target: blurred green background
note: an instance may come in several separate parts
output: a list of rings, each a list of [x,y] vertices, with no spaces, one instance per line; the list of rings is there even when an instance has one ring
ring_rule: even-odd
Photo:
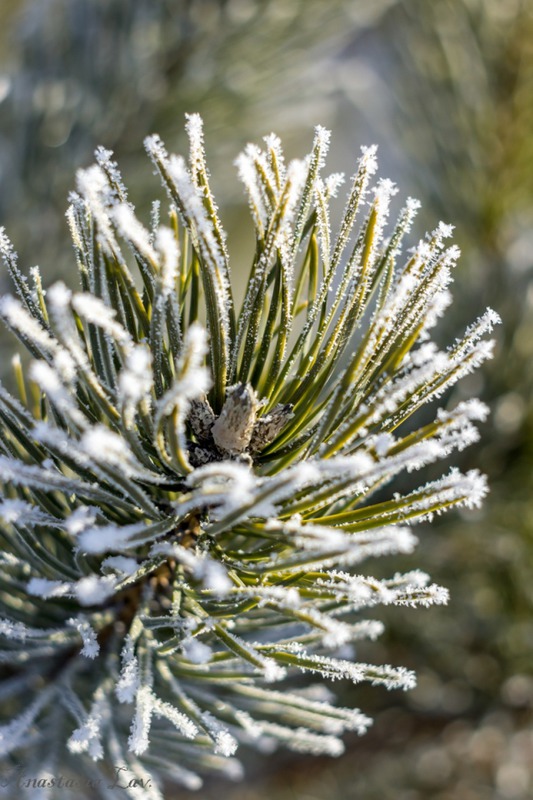
[[[490,475],[491,494],[482,512],[444,518],[418,531],[421,541],[415,556],[388,564],[389,571],[419,567],[452,590],[450,607],[415,611],[394,608],[386,614],[387,635],[363,651],[364,659],[405,665],[418,671],[419,686],[407,695],[338,685],[341,700],[376,714],[376,723],[367,738],[347,741],[347,754],[338,760],[298,759],[280,751],[266,759],[250,754],[246,782],[237,786],[211,784],[199,793],[204,798],[304,800],[427,800],[525,800],[533,797],[533,405],[531,401],[533,325],[533,0],[135,0],[0,0],[0,224],[6,227],[27,269],[38,261],[48,283],[60,274],[68,281],[72,261],[63,214],[76,167],[88,165],[97,143],[115,150],[136,205],[147,208],[155,185],[142,149],[142,137],[157,129],[172,151],[184,150],[183,113],[200,110],[204,118],[213,185],[228,229],[235,268],[247,257],[240,224],[243,213],[232,162],[243,144],[275,129],[291,156],[303,155],[310,145],[314,123],[334,130],[329,169],[351,172],[361,144],[379,143],[381,172],[424,203],[416,236],[440,219],[457,224],[456,238],[464,252],[455,282],[455,303],[442,328],[443,339],[452,338],[489,303],[504,317],[496,357],[483,374],[467,381],[450,400],[478,393],[494,410],[480,443],[463,454],[463,467],[479,466]],[[2,373],[8,371],[11,342],[1,338]],[[0,290],[7,290],[6,276],[1,275]],[[190,797],[179,790],[168,797]]]

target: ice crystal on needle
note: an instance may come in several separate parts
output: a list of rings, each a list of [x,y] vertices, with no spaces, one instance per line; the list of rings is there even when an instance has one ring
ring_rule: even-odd
[[[158,203],[148,227],[137,217],[111,153],[99,148],[96,165],[80,173],[67,215],[79,271],[79,292],[58,283],[45,292],[32,271],[33,284],[20,272],[14,250],[2,230],[0,248],[18,295],[0,298],[0,316],[31,354],[27,372],[14,360],[18,397],[0,385],[1,578],[0,623],[3,716],[0,749],[14,769],[22,758],[29,775],[43,774],[58,765],[92,779],[119,766],[128,768],[130,797],[160,798],[163,780],[199,788],[202,773],[220,769],[232,778],[240,773],[235,754],[241,743],[266,747],[278,742],[299,752],[340,754],[344,730],[363,733],[371,722],[361,711],[339,707],[318,688],[326,680],[344,679],[406,689],[414,685],[414,675],[400,666],[374,665],[346,659],[346,644],[380,635],[383,626],[374,617],[378,605],[424,606],[447,601],[447,592],[418,570],[379,580],[359,571],[366,558],[412,552],[417,540],[409,527],[453,506],[478,506],[486,492],[485,478],[474,469],[464,476],[456,468],[429,482],[422,469],[475,441],[488,409],[476,400],[435,411],[433,420],[416,429],[411,416],[492,355],[492,344],[483,337],[499,319],[490,309],[444,351],[431,342],[431,330],[452,299],[448,290],[458,248],[446,245],[452,227],[441,224],[414,248],[404,246],[419,204],[409,198],[394,224],[388,223],[396,187],[388,180],[371,185],[377,168],[376,148],[362,149],[337,233],[330,220],[330,202],[342,183],[341,175],[323,176],[330,134],[319,126],[310,155],[286,166],[278,137],[266,136],[264,149],[249,145],[236,163],[247,194],[256,235],[256,247],[241,309],[233,301],[226,238],[209,185],[200,117],[189,115],[190,161],[169,154],[156,135],[145,144],[168,197],[163,225]],[[402,472],[413,473],[404,494],[395,492],[393,479]],[[303,673],[308,687],[290,681]]]

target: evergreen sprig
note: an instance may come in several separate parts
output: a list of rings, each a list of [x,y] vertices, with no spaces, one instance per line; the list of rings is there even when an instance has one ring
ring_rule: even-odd
[[[477,440],[476,424],[488,411],[478,400],[462,402],[417,429],[410,417],[492,355],[492,344],[483,337],[499,319],[490,309],[444,352],[432,342],[429,333],[450,302],[449,285],[458,250],[445,244],[452,227],[442,224],[404,256],[401,251],[419,205],[410,198],[388,231],[389,204],[397,190],[389,180],[372,181],[377,168],[375,148],[362,149],[338,232],[331,232],[330,205],[344,179],[340,175],[322,176],[330,134],[318,126],[310,155],[286,165],[277,136],[266,136],[263,149],[250,144],[236,162],[255,226],[256,246],[241,308],[233,299],[226,239],[209,185],[200,117],[189,115],[190,161],[168,154],[157,135],[145,144],[169,198],[163,226],[156,200],[149,228],[138,219],[111,153],[99,148],[94,166],[79,172],[68,215],[82,289],[75,293],[59,282],[45,292],[37,267],[24,277],[8,238],[1,231],[1,251],[17,292],[0,299],[0,316],[34,357],[27,370],[14,358],[19,397],[0,387],[1,647],[5,720],[0,730],[0,752],[14,768],[17,763],[53,798],[58,768],[86,778],[103,797],[113,796],[108,779],[117,768],[131,798],[160,798],[164,780],[198,789],[203,773],[218,769],[235,778],[241,771],[234,754],[240,743],[265,746],[278,741],[299,752],[340,754],[344,730],[365,731],[371,721],[358,710],[336,707],[322,680],[343,678],[398,688],[414,686],[414,674],[401,667],[361,663],[350,658],[350,643],[379,635],[383,626],[366,612],[378,604],[421,606],[447,602],[447,592],[418,570],[381,580],[358,572],[360,562],[372,556],[411,552],[417,540],[409,527],[453,506],[478,506],[487,490],[482,474],[453,471],[399,495],[387,487],[399,473],[420,470]],[[283,691],[272,686],[301,673],[309,679]]]

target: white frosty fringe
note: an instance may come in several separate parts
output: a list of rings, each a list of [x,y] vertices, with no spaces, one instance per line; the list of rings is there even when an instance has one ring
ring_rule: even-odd
[[[80,506],[74,510],[66,521],[65,525],[66,529],[71,535],[76,536],[87,528],[92,526],[96,521],[98,513],[98,509],[90,506]]]
[[[18,259],[18,256],[11,241],[8,237],[3,226],[0,229],[0,255],[6,263],[16,267]]]
[[[170,415],[176,407],[184,414],[188,408],[189,401],[204,394],[210,388],[210,380],[208,372],[203,363],[207,348],[207,339],[205,330],[198,324],[194,324],[187,331],[184,342],[182,355],[176,369],[177,376],[172,386],[163,396],[157,405],[156,426],[162,418]]]
[[[158,259],[160,267],[160,277],[163,296],[166,298],[170,296],[174,289],[178,273],[180,253],[176,237],[171,229],[163,226],[159,226],[155,239],[155,247],[159,257]]]
[[[115,573],[125,577],[133,575],[137,571],[139,564],[135,558],[123,556],[111,556],[113,557],[108,557],[102,561],[102,570],[110,570]]]
[[[372,234],[371,245],[366,255],[367,260],[370,264],[375,258],[382,241],[384,232],[388,219],[390,211],[390,205],[392,197],[397,194],[398,190],[397,186],[390,179],[380,179],[374,189],[374,198],[373,207],[375,211],[375,219]]]
[[[151,393],[154,382],[152,370],[152,353],[146,345],[133,345],[129,351],[126,358],[125,365],[118,377],[118,384],[120,392],[119,400],[122,410],[124,422],[127,429],[131,429],[134,424],[134,420],[137,409],[140,405],[143,412],[148,413],[152,403]]]
[[[135,713],[128,742],[129,749],[137,755],[141,755],[149,747],[149,734],[152,723],[152,719],[154,715],[165,719],[172,723],[182,735],[189,739],[193,739],[199,733],[196,725],[186,716],[168,703],[162,701],[155,696],[150,686],[142,685],[137,691]]]
[[[303,727],[293,728],[268,721],[262,720],[256,723],[259,728],[262,736],[272,736],[275,740],[280,741],[289,749],[296,752],[314,755],[326,755],[332,757],[338,757],[344,752],[345,748],[342,740],[332,735],[317,734]]]
[[[34,639],[46,639],[52,635],[57,634],[57,630],[36,629],[28,627],[22,623],[0,618],[0,636],[5,636],[6,638],[24,642],[24,641]]]
[[[149,733],[152,721],[153,707],[153,694],[150,686],[143,685],[139,687],[136,693],[136,698],[135,715],[133,719],[128,745],[129,749],[137,755],[141,754],[148,748],[149,742]]]
[[[74,248],[77,254],[78,260],[78,266],[80,263],[80,254],[83,253],[83,246],[82,233],[76,217],[76,211],[75,206],[72,202],[69,206],[65,215],[67,220],[68,225]],[[77,203],[81,204],[81,199],[77,196]]]
[[[256,332],[249,330],[255,304],[262,291],[265,278],[275,257],[279,256],[282,270],[285,311],[284,320],[287,334],[290,333],[292,322],[290,309],[293,284],[293,268],[298,242],[298,231],[303,223],[299,214],[302,208],[309,169],[309,160],[294,160],[289,164],[283,184],[278,187],[276,179],[270,168],[266,155],[256,148],[247,147],[248,154],[257,162],[257,180],[263,184],[265,199],[265,220],[261,211],[257,211],[256,225],[259,231],[266,227],[266,238],[255,267],[253,276],[248,285],[239,319],[239,328],[232,352],[232,369],[236,368],[240,350],[244,340],[244,333],[253,342]],[[253,212],[255,200],[252,195],[251,202]],[[243,164],[240,169],[242,175]]]
[[[230,650],[244,660],[248,662],[260,671],[264,679],[268,683],[273,683],[281,680],[286,676],[287,672],[285,668],[273,659],[262,654],[254,645],[249,643],[240,637],[227,630],[223,631],[220,626],[215,628],[218,635],[226,646]]]
[[[268,216],[261,185],[257,178],[257,174],[254,162],[254,155],[259,154],[259,149],[249,145],[244,152],[239,155],[235,161],[239,177],[245,188],[248,195],[248,200],[258,237],[262,239],[264,237]]]
[[[195,470],[188,476],[187,482],[190,487],[196,490],[191,501],[192,506],[203,498],[206,503],[216,511],[216,516],[219,517],[245,507],[251,504],[257,510],[257,504],[255,504],[258,482],[247,466],[231,461],[223,461],[206,465]],[[259,509],[258,514],[262,510],[269,514],[273,508],[269,505]],[[179,504],[176,510],[180,510]]]
[[[199,722],[213,740],[214,746],[214,752],[221,755],[226,758],[231,757],[236,751],[238,746],[237,742],[224,725],[221,724],[213,715],[206,711],[202,712],[194,702],[188,701],[199,716]]]
[[[190,147],[190,153],[189,157],[193,171],[203,166],[205,158],[203,131],[203,121],[201,117],[197,112],[192,114],[186,114],[186,121],[185,128],[189,139]]]
[[[282,474],[267,478],[257,478],[246,466],[230,461],[222,461],[200,467],[188,476],[188,484],[196,489],[191,503],[195,501],[202,505],[207,501],[216,511],[212,517],[219,521],[213,526],[220,531],[227,524],[235,524],[237,514],[239,519],[276,516],[276,508],[300,489],[321,485],[326,481],[345,479],[348,473],[354,483],[373,467],[373,462],[370,456],[361,453],[352,456],[302,462],[285,470]]]
[[[16,640],[24,641],[28,635],[26,626],[22,623],[14,623],[10,620],[0,619],[0,635]]]
[[[97,224],[99,242],[105,252],[110,255],[120,252],[116,240],[109,210],[116,204],[116,199],[110,186],[104,170],[99,165],[94,165],[85,170],[77,170],[77,188],[81,196],[85,201]]]
[[[100,605],[106,601],[114,592],[115,581],[114,577],[110,576],[101,577],[94,575],[83,577],[73,585],[74,595],[82,606]]]
[[[205,555],[200,560],[194,572],[195,577],[201,581],[204,588],[213,593],[218,597],[222,597],[232,588],[233,584],[231,580],[228,576],[226,568],[217,561]]]
[[[95,151],[95,158],[98,165],[103,169],[111,183],[114,187],[119,200],[123,202],[127,200],[127,190],[123,182],[122,177],[117,164],[113,159],[113,151],[107,149],[102,146],[98,146]]]
[[[27,585],[27,590],[31,595],[43,598],[44,599],[66,596],[71,593],[71,584],[56,580],[51,580],[43,578],[32,578]]]
[[[187,450],[187,445],[185,433],[185,421],[190,405],[190,401],[205,394],[211,385],[211,380],[204,362],[207,351],[207,337],[206,332],[202,326],[196,323],[189,327],[184,338],[182,353],[176,365],[176,374],[171,386],[157,403],[154,424],[156,432],[160,431],[166,419],[174,415],[173,425],[175,434],[187,471],[191,470],[186,456]],[[156,445],[163,460],[168,462],[169,458],[156,435]]]
[[[103,603],[113,594],[116,581],[115,576],[106,576],[88,575],[74,582],[66,582],[41,578],[31,578],[26,587],[29,594],[44,599],[64,597],[75,597],[82,606],[99,605]]]
[[[80,727],[74,730],[67,743],[68,750],[73,753],[86,753],[95,761],[102,759],[104,754],[104,750],[102,740],[103,730],[110,716],[110,708],[106,693],[101,685],[95,692],[89,713],[84,718]]]
[[[347,679],[354,683],[369,682],[373,685],[382,685],[389,689],[412,689],[416,684],[416,677],[414,672],[403,667],[393,667],[389,665],[375,665],[349,661],[345,659],[310,653],[306,652],[301,644],[297,641],[292,644],[281,646],[273,646],[277,651],[277,658],[282,657],[284,652],[290,655],[290,662],[301,671],[319,674],[326,679],[333,680]]]
[[[151,513],[157,513],[146,495],[140,493],[136,485],[130,479],[149,480],[160,480],[160,476],[143,467],[138,461],[122,437],[104,425],[97,425],[87,428],[80,439],[70,437],[60,429],[45,422],[37,422],[33,430],[35,440],[47,446],[54,454],[74,462],[78,467],[89,468],[100,481],[108,482],[111,470],[120,469],[120,474],[112,477],[111,482],[114,487],[118,484],[128,498],[133,498]],[[70,412],[70,406],[67,413],[75,423],[78,419],[76,414]],[[43,480],[47,474],[52,484],[52,476],[43,469],[40,474]],[[78,482],[78,492],[82,491],[83,484]],[[95,492],[92,488],[87,487],[91,495]],[[57,472],[56,481],[61,480]],[[85,426],[80,424],[79,428],[83,430]],[[78,408],[73,409],[79,413]],[[71,485],[76,485],[74,480]]]
[[[272,603],[276,606],[287,609],[297,609],[301,604],[301,599],[297,588],[293,587],[275,586],[244,586],[234,588],[234,594],[241,596],[249,596],[259,598],[258,607]]]
[[[280,555],[262,563],[262,570],[284,573],[300,572],[304,563],[308,568],[314,567],[328,569],[334,566],[352,567],[368,558],[402,553],[407,554],[413,552],[418,540],[409,529],[392,525],[358,533],[346,533],[340,528],[331,528],[309,524],[303,525],[299,521],[285,523],[269,521],[265,527],[267,532],[292,534],[290,540],[294,553],[288,556]]]
[[[17,524],[34,526],[37,525],[44,525],[54,527],[61,527],[61,521],[31,504],[23,500],[17,499],[5,499],[0,502],[0,519],[7,524]]]
[[[280,138],[274,133],[270,133],[262,138],[265,143],[268,156],[268,161],[272,169],[279,177],[279,184],[282,184],[286,176],[285,159]]]
[[[153,713],[158,717],[167,720],[172,723],[179,732],[188,739],[192,739],[198,734],[198,729],[194,723],[184,714],[167,702],[162,701],[161,698],[153,697]]]
[[[76,293],[72,295],[72,307],[80,317],[104,330],[110,336],[123,346],[127,346],[131,344],[131,337],[127,331],[116,321],[116,310],[109,307],[100,299],[89,293]]]
[[[97,635],[94,629],[87,620],[80,618],[73,618],[67,621],[67,624],[72,626],[77,630],[81,637],[83,642],[83,647],[80,654],[94,660],[100,651],[100,646],[97,639]]]
[[[134,700],[138,690],[140,682],[139,669],[139,664],[134,652],[134,643],[130,635],[126,635],[121,655],[122,665],[119,679],[114,690],[120,703],[130,703]]]
[[[80,449],[96,462],[119,468],[129,475],[133,475],[141,471],[132,452],[122,436],[103,425],[94,425],[83,434],[80,441]]]
[[[71,753],[80,753],[87,752],[94,761],[98,760],[102,758],[103,754],[103,749],[101,741],[100,719],[98,713],[99,709],[95,709],[95,713],[89,715],[83,725],[73,732],[67,743],[67,747]]]
[[[28,370],[28,374],[31,380],[40,388],[43,393],[56,407],[76,423],[83,426],[85,425],[85,421],[74,401],[72,395],[62,381],[58,371],[44,361],[40,360],[31,363]]]
[[[271,688],[266,689],[258,686],[241,685],[237,689],[238,694],[243,696],[252,698],[261,704],[258,708],[267,708],[274,702],[288,709],[297,718],[304,720],[308,726],[330,734],[341,735],[346,731],[355,731],[360,735],[364,734],[373,721],[358,710],[333,706],[329,700],[333,699],[332,693],[322,684],[315,684],[311,687],[294,692],[285,692],[277,691]]]
[[[192,663],[197,664],[204,664],[209,662],[213,653],[211,647],[195,638],[184,639],[182,645],[182,651],[185,658]]]
[[[162,543],[154,544],[150,550],[150,557],[165,555],[176,560],[185,568],[185,572],[195,580],[200,582],[203,588],[220,598],[227,594],[233,585],[224,565],[212,558],[204,551],[196,552],[179,544]]]
[[[479,508],[488,491],[487,478],[476,470],[471,470],[465,474],[461,473],[457,468],[451,468],[449,473],[438,480],[429,482],[422,487],[409,494],[402,496],[398,494],[394,496],[397,506],[403,516],[411,518],[419,522],[426,519],[431,519],[433,513],[439,514],[449,505],[462,506],[470,509]]]
[[[149,232],[140,222],[137,218],[131,206],[125,203],[121,203],[113,208],[112,213],[112,218],[117,227],[117,229],[124,239],[132,244],[137,251],[154,266],[158,263],[157,253],[152,246]]]
[[[100,554],[110,552],[119,552],[123,550],[135,550],[141,541],[151,541],[162,533],[161,526],[154,522],[155,528],[143,522],[120,526],[115,524],[89,527],[80,534],[78,540],[80,548],[87,554]],[[171,529],[173,525],[172,518],[163,524],[163,531]]]
[[[20,301],[10,295],[5,295],[0,298],[0,315],[9,327],[17,332],[26,340],[39,350],[44,356],[48,356],[57,353],[60,347],[57,341],[23,306]]]
[[[390,605],[409,605],[413,607],[420,605],[427,607],[431,605],[442,605],[448,603],[449,595],[447,590],[435,584],[429,585],[429,577],[423,573],[416,571],[402,575],[398,574],[392,580],[379,580],[366,576],[355,576],[345,572],[331,570],[326,578],[317,578],[317,586],[322,588],[333,597],[339,599],[344,597],[353,609],[371,607],[377,604]]]
[[[361,156],[358,162],[358,169],[353,178],[351,191],[347,201],[342,221],[333,251],[331,268],[336,269],[339,264],[352,231],[358,211],[365,199],[369,186],[370,180],[377,170],[377,145],[366,147],[361,147]]]
[[[211,272],[213,283],[220,295],[218,299],[221,325],[227,330],[228,323],[229,295],[229,287],[226,277],[226,265],[223,252],[221,252],[212,221],[208,215],[202,201],[202,192],[195,186],[187,169],[183,157],[171,156],[165,164],[169,176],[173,183],[192,224],[193,230],[197,238],[197,243],[206,261],[206,266]]]

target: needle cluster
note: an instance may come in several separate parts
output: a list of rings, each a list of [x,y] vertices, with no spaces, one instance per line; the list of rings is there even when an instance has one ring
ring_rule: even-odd
[[[206,169],[201,118],[187,117],[190,158],[169,155],[156,135],[145,146],[166,192],[165,206],[155,200],[149,226],[138,218],[111,152],[99,148],[94,166],[79,172],[67,215],[79,273],[78,292],[59,282],[45,291],[37,267],[26,277],[3,230],[0,251],[17,291],[0,299],[0,316],[32,357],[27,367],[14,357],[17,394],[0,387],[0,563],[0,690],[6,715],[0,728],[0,753],[13,767],[20,762],[51,798],[57,771],[83,776],[107,798],[117,768],[129,797],[161,800],[164,781],[200,788],[202,774],[216,770],[237,778],[241,768],[235,754],[240,743],[270,750],[277,742],[300,752],[340,754],[344,731],[364,733],[371,721],[359,710],[337,707],[325,680],[367,681],[392,689],[413,687],[415,676],[403,667],[362,663],[355,658],[354,642],[381,634],[374,607],[386,604],[421,606],[447,602],[447,592],[418,569],[383,580],[361,571],[363,562],[381,555],[411,553],[417,541],[411,527],[451,507],[478,507],[487,491],[484,477],[476,470],[463,474],[453,468],[435,481],[424,479],[424,468],[475,441],[488,409],[475,399],[436,412],[434,419],[416,428],[412,416],[492,355],[492,343],[485,338],[499,318],[490,309],[444,351],[431,340],[431,331],[452,300],[449,289],[458,248],[446,245],[453,229],[443,223],[411,249],[404,246],[419,204],[410,198],[390,225],[389,206],[397,188],[388,180],[376,180],[376,148],[364,148],[349,185],[345,210],[334,233],[330,207],[345,178],[323,174],[330,134],[318,126],[310,155],[287,165],[277,136],[266,137],[262,148],[250,144],[235,163],[248,197],[256,241],[242,306],[234,302],[226,241]],[[405,471],[421,475],[408,492],[394,492],[394,479]]]

